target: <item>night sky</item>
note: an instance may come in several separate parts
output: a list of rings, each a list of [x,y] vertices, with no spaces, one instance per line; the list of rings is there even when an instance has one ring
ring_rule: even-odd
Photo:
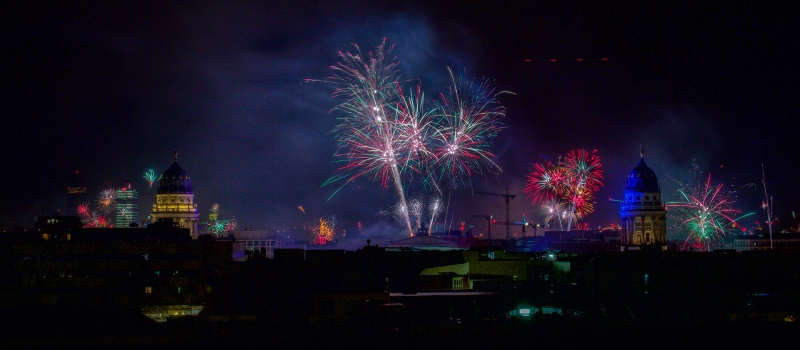
[[[326,78],[339,50],[352,50],[355,43],[367,52],[384,38],[392,44],[404,78],[419,81],[430,96],[447,90],[449,67],[469,78],[491,79],[496,87],[517,94],[499,97],[507,109],[504,127],[493,148],[504,174],[472,177],[473,190],[518,194],[512,202],[511,220],[527,215],[529,221],[541,220],[540,210],[523,197],[524,178],[541,155],[560,156],[574,149],[597,149],[603,165],[605,185],[597,195],[596,211],[585,219],[593,227],[619,222],[618,204],[607,199],[622,198],[626,176],[639,160],[639,145],[644,146],[646,163],[658,174],[665,197],[675,196],[674,180],[689,175],[693,164],[731,189],[739,189],[737,208],[758,214],[742,223],[744,227],[766,218],[762,211],[761,163],[765,165],[767,188],[773,196],[778,228],[798,226],[791,211],[800,211],[798,192],[798,60],[800,54],[796,13],[774,4],[717,2],[713,4],[667,1],[645,6],[637,2],[520,1],[387,3],[326,1],[260,2],[132,2],[122,5],[75,1],[56,4],[25,2],[3,6],[0,94],[3,134],[0,140],[0,217],[6,230],[20,224],[31,228],[35,217],[66,209],[66,187],[78,180],[93,198],[107,183],[117,187],[129,182],[140,191],[140,214],[148,214],[156,193],[142,177],[147,168],[162,173],[172,163],[172,149],[179,149],[178,162],[190,175],[203,218],[214,202],[248,228],[288,228],[334,214],[342,227],[385,227],[393,221],[375,214],[395,202],[394,192],[366,179],[348,185],[326,202],[338,186],[320,187],[335,172],[334,105],[330,85],[303,83],[306,78]],[[480,228],[485,222],[473,214],[504,216],[503,198],[472,195],[465,185],[451,196],[450,216]]]

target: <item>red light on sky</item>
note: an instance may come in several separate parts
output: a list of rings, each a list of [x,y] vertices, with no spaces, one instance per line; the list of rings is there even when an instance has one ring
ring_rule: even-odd
[[[608,61],[608,58],[602,58],[602,61]]]
[[[552,62],[557,62],[557,59],[554,58],[554,59],[549,60]]]
[[[524,62],[529,62],[532,60],[528,59],[524,59]]]

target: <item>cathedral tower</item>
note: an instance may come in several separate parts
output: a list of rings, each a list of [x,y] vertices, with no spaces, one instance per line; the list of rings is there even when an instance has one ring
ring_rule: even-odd
[[[645,246],[654,246],[663,250],[667,249],[666,228],[666,211],[661,199],[661,193],[656,174],[645,163],[643,159],[644,152],[640,148],[640,163],[629,173],[625,193],[625,198],[620,210],[621,226],[620,246],[622,250],[638,250]]]
[[[164,172],[159,181],[159,185],[156,196],[156,202],[152,207],[152,212],[151,216],[154,223],[160,219],[171,219],[181,227],[190,229],[192,239],[198,239],[198,219],[199,215],[197,205],[194,201],[194,195],[190,177],[177,163],[177,149],[174,152],[174,161],[170,167]]]

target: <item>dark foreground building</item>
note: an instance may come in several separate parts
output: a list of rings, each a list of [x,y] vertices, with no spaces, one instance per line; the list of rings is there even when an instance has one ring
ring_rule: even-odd
[[[192,240],[189,229],[178,228],[168,221],[142,228],[77,228],[69,224],[69,217],[50,217],[43,220],[66,222],[61,226],[40,225],[35,232],[6,233],[2,238],[2,276],[0,280],[0,306],[65,305],[109,306],[134,308],[183,305],[194,306],[203,305],[207,297],[204,271],[211,263],[231,259],[231,242],[218,242],[208,239]]]

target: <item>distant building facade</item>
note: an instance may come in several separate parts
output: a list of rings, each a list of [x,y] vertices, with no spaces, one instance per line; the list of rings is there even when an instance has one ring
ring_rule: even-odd
[[[236,242],[242,242],[244,245],[244,250],[248,252],[259,252],[264,249],[266,258],[273,259],[274,255],[276,249],[297,248],[297,245],[295,239],[281,237],[281,236],[274,232],[263,230],[237,230],[231,232],[231,235]]]
[[[198,239],[198,220],[199,214],[197,206],[194,200],[194,196],[193,189],[190,177],[177,163],[177,149],[174,153],[174,161],[170,167],[163,173],[159,181],[159,185],[156,196],[156,202],[153,204],[151,216],[154,223],[162,219],[170,219],[177,225],[182,228],[186,228],[190,230],[190,234],[193,239]]]
[[[661,200],[660,187],[655,172],[647,166],[643,159],[644,152],[640,151],[641,158],[639,164],[629,173],[625,193],[625,198],[621,206],[620,213],[621,226],[620,245],[620,250],[638,250],[645,246],[654,246],[659,247],[663,250],[667,249],[666,226],[666,210]]]
[[[800,234],[794,233],[774,233],[771,238],[768,234],[748,235],[742,235],[734,236],[733,240],[733,248],[738,252],[758,250],[767,250],[774,249],[779,251],[800,252]]]
[[[44,241],[70,241],[73,233],[83,228],[83,224],[79,216],[43,216],[37,218],[37,222],[35,224],[35,231],[37,236]]]

